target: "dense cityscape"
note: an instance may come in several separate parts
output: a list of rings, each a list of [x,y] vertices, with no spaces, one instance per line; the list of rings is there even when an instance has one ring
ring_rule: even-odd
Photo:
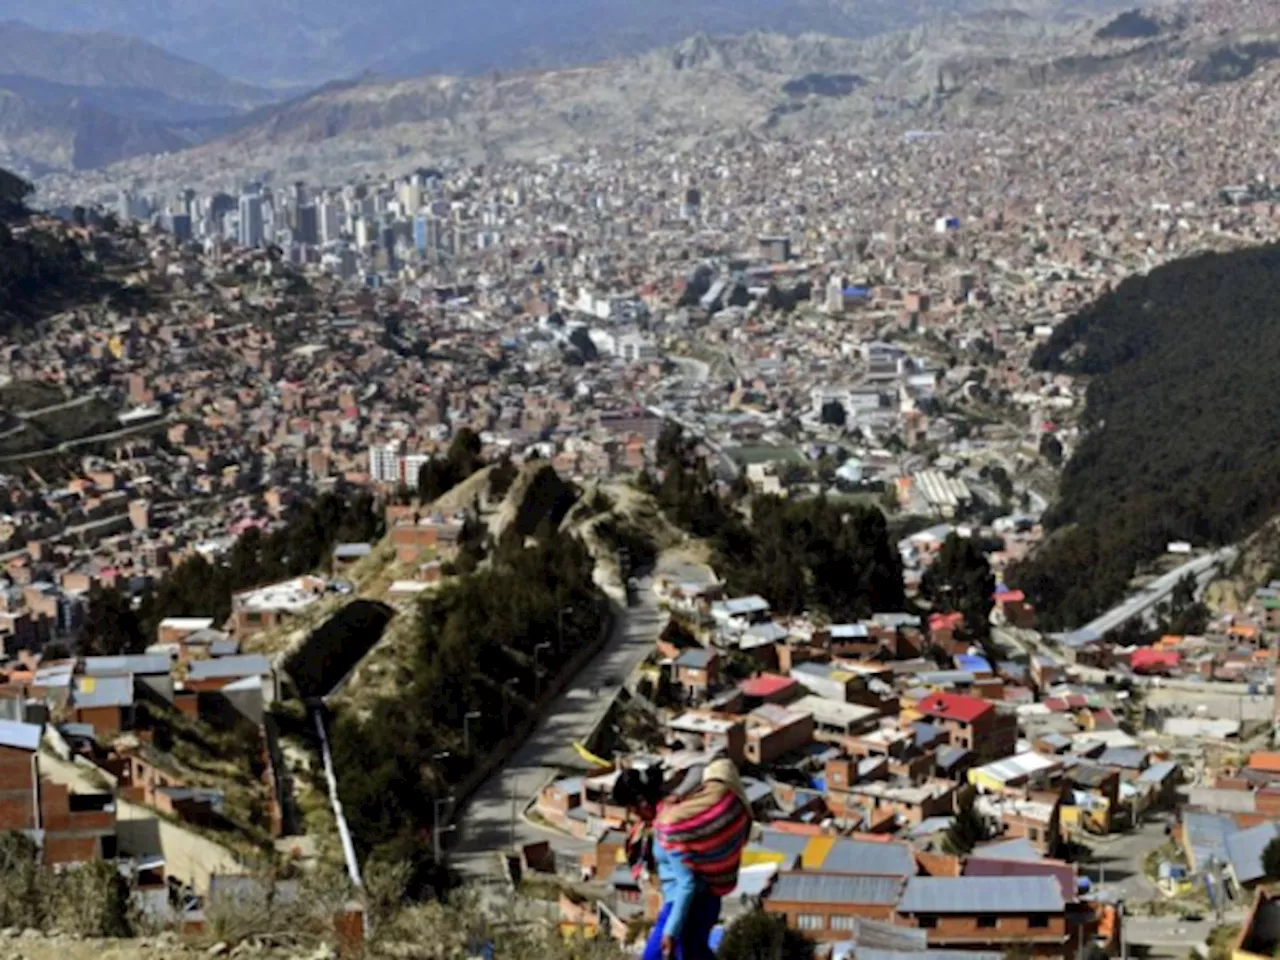
[[[1210,265],[1210,286],[1231,289],[1231,258],[1275,242],[1277,154],[1265,135],[1279,72],[1267,61],[1226,83],[1188,83],[1186,62],[1130,57],[1115,70],[1144,97],[1110,97],[1117,72],[1080,75],[921,130],[902,117],[819,140],[732,136],[688,146],[653,141],[327,182],[227,176],[222,189],[116,183],[105,199],[41,193],[4,174],[0,254],[67,258],[53,295],[0,275],[0,832],[0,956],[77,957],[95,943],[130,956],[638,957],[671,930],[666,866],[641,870],[631,829],[646,809],[625,792],[658,770],[673,809],[685,780],[729,784],[750,820],[706,931],[725,956],[994,960],[1000,957],[1273,957],[1280,939],[1280,758],[1275,745],[1280,538],[1271,522],[1237,540],[1188,521],[1190,504],[1115,498],[1114,517],[1070,516],[1081,485],[1120,489],[1095,458],[1115,369],[1157,350],[1150,338],[1112,336],[1098,313],[1152,310],[1158,279],[1188,262]],[[1139,562],[1045,562],[1089,522],[1121,528]],[[1153,412],[1143,428],[1199,435],[1196,408],[1224,403],[1223,434],[1248,433],[1220,392],[1191,387],[1187,405]],[[1270,4],[1196,4],[1196,31],[1268,26]],[[1240,500],[1270,518],[1265,482],[1221,496],[1209,478],[1200,501]],[[1257,370],[1219,372],[1265,393],[1269,340],[1260,334]],[[1247,293],[1204,323],[1239,310],[1272,310]]]

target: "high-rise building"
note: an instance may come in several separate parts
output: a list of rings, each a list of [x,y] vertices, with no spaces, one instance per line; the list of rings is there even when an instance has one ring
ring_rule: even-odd
[[[408,454],[401,458],[401,479],[412,491],[417,489],[421,470],[431,458],[428,454]]]
[[[419,253],[426,253],[431,247],[432,219],[429,215],[421,213],[414,217],[413,226],[414,245]]]
[[[372,445],[369,449],[369,473],[371,481],[375,483],[399,483],[401,478],[400,465],[400,445],[397,441],[382,445]]]
[[[843,312],[844,308],[844,278],[839,276],[833,276],[828,283],[826,293],[826,308],[828,312],[835,314]]]
[[[191,215],[185,213],[174,213],[170,215],[170,230],[176,240],[180,242],[186,242],[192,238],[192,224]]]
[[[318,217],[320,232],[320,242],[328,244],[337,240],[341,237],[341,212],[337,202],[327,198],[318,205]]]
[[[238,240],[241,246],[248,247],[256,247],[262,245],[264,238],[264,227],[262,203],[261,198],[255,195],[241,196],[239,203],[239,221]]]
[[[297,208],[297,224],[296,239],[303,244],[318,245],[320,236],[318,212],[315,205],[302,205]]]

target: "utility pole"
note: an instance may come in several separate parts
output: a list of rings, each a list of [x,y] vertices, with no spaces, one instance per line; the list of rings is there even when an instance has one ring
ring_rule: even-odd
[[[433,805],[434,812],[433,823],[433,840],[435,861],[437,865],[442,864],[442,848],[441,839],[443,834],[455,830],[457,826],[450,824],[442,827],[440,823],[440,808],[442,803],[449,805],[451,810],[455,798],[452,794],[445,798],[435,798]]]
[[[566,613],[571,613],[575,612],[574,607],[570,607],[562,608],[557,611],[557,646],[556,651],[558,655],[563,652],[564,642],[563,620]]]
[[[533,657],[535,690],[535,701],[540,700],[541,684],[539,653],[545,649],[549,649],[551,644],[544,642],[535,645]]]
[[[516,850],[515,828],[519,787],[518,778],[513,783],[511,799],[510,838],[510,846],[513,852]]]
[[[480,718],[482,714],[478,711],[468,711],[463,717],[464,751],[468,756],[471,754],[471,749],[469,725],[471,720]]]
[[[510,700],[514,686],[516,682],[515,678],[509,678],[503,685],[503,703],[504,733],[510,733]]]

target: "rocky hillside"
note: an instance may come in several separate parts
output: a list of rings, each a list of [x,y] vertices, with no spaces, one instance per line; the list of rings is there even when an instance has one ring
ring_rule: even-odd
[[[1027,64],[1053,64],[1064,50],[1099,50],[1113,56],[1143,41],[1098,41],[1093,34],[1105,20],[1049,21],[1014,11],[964,18],[948,16],[906,31],[862,42],[829,35],[746,34],[719,38],[700,34],[669,48],[588,67],[486,76],[432,76],[392,82],[365,81],[340,84],[262,114],[233,133],[175,157],[137,162],[108,171],[111,182],[128,177],[159,183],[193,180],[211,185],[235,173],[305,175],[313,179],[338,179],[357,172],[386,172],[389,163],[406,168],[447,158],[470,160],[537,157],[595,143],[661,138],[679,142],[736,132],[820,136],[888,116],[915,113],[925,123],[946,99],[966,86],[990,89],[1055,81],[1056,71],[1031,72]],[[57,191],[70,185],[54,179],[47,185]]]
[[[700,34],[667,48],[582,68],[475,76],[432,76],[390,82],[367,79],[339,84],[256,115],[227,136],[173,157],[125,164],[96,179],[51,179],[43,185],[55,194],[90,194],[127,178],[164,187],[180,181],[225,189],[236,175],[296,176],[332,181],[363,173],[380,174],[452,160],[466,162],[535,158],[603,143],[663,141],[677,146],[726,135],[821,137],[873,123],[905,123],[922,128],[955,122],[968,112],[1103,75],[1117,77],[1116,97],[1132,91],[1135,75],[1159,76],[1163,83],[1202,84],[1245,75],[1274,52],[1263,34],[1229,35],[1177,13],[1103,16],[1062,20],[1002,9],[966,17],[947,15],[907,30],[858,41],[831,35],[760,33],[716,37]]]

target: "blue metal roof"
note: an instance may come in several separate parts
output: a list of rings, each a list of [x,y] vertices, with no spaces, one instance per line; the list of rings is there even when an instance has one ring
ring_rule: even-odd
[[[1229,835],[1237,831],[1236,825],[1233,819],[1223,815],[1193,811],[1184,811],[1182,815],[1185,840],[1191,851],[1196,868],[1203,866],[1211,856],[1221,861],[1226,860],[1226,841]]]
[[[134,704],[134,688],[132,676],[102,676],[100,677],[79,677],[73,693],[73,705],[78,708],[115,707],[126,707]]]
[[[1176,761],[1164,761],[1152,765],[1142,772],[1137,778],[1139,782],[1163,782],[1180,767]]]
[[[171,660],[167,654],[144,654],[140,655],[105,656],[86,656],[83,661],[83,673],[89,676],[105,676],[135,674],[168,674],[171,668]]]
[[[1280,824],[1271,821],[1267,821],[1251,828],[1238,831],[1225,837],[1226,854],[1237,882],[1241,884],[1248,884],[1263,878],[1267,875],[1262,863],[1262,855],[1267,845],[1280,836]]]
[[[271,670],[270,662],[265,656],[258,654],[245,654],[241,655],[201,660],[193,660],[190,664],[188,676],[192,681],[233,677],[260,676],[269,674]]]
[[[676,665],[693,669],[706,669],[715,655],[713,651],[703,648],[692,648],[684,651],[675,661]]]

